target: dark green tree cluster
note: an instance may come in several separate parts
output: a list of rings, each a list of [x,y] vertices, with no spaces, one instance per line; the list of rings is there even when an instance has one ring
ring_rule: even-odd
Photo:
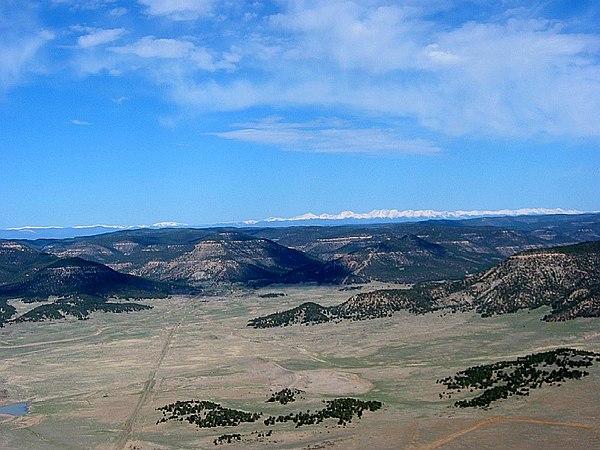
[[[440,283],[415,286],[412,290],[400,289],[385,289],[357,294],[344,303],[328,307],[312,302],[306,302],[294,308],[264,316],[258,317],[250,320],[248,326],[256,328],[266,328],[299,324],[319,324],[334,321],[351,320],[356,321],[380,318],[390,316],[397,311],[406,310],[414,314],[423,314],[441,309],[437,303],[437,299],[442,296]],[[444,294],[453,288],[456,283],[448,282]]]
[[[126,302],[121,303],[109,302],[104,298],[88,295],[73,295],[48,304],[40,305],[17,318],[16,322],[34,322],[63,319],[69,316],[75,317],[80,320],[87,319],[92,312],[99,311],[116,313],[137,311],[151,309],[151,307],[146,305],[136,303]]]
[[[16,312],[16,308],[9,304],[8,303],[6,299],[0,299],[0,328],[4,326],[5,323],[9,321]]]
[[[14,282],[0,285],[0,298],[19,298],[27,302],[45,301],[51,296],[66,297],[74,295],[88,295],[107,299],[111,297],[126,298],[166,298],[173,287],[164,283],[150,280],[118,272],[102,264],[77,258],[58,258],[44,267],[33,270],[24,270]]]
[[[282,297],[286,295],[285,293],[275,292],[273,293],[267,293],[258,295],[259,298],[273,298]]]
[[[252,413],[223,407],[220,404],[208,401],[192,400],[188,401],[179,401],[156,409],[162,412],[163,416],[156,424],[172,420],[179,421],[187,420],[190,424],[194,424],[201,428],[210,428],[226,426],[236,426],[243,422],[254,422],[261,417],[262,413]]]
[[[449,391],[440,394],[440,398],[450,398],[452,394],[468,389],[471,393],[475,390],[484,390],[481,394],[474,398],[455,402],[456,407],[487,407],[493,402],[500,399],[505,399],[513,395],[528,396],[531,389],[541,388],[544,384],[551,385],[572,379],[579,379],[590,374],[588,371],[578,369],[591,367],[595,361],[600,361],[600,353],[579,350],[567,348],[561,348],[556,350],[532,354],[509,361],[502,361],[491,364],[471,367],[463,371],[458,372],[455,376],[442,379],[436,382],[446,386]]]
[[[218,445],[226,443],[230,444],[231,443],[237,441],[241,441],[242,436],[240,435],[242,434],[223,434],[217,438],[213,441],[214,445]]]
[[[304,393],[304,391],[296,389],[285,388],[282,390],[272,394],[270,398],[266,402],[278,402],[284,405],[288,403],[296,401],[296,395]]]
[[[331,418],[338,420],[337,424],[345,426],[348,423],[350,423],[355,415],[361,418],[364,410],[375,411],[381,408],[383,404],[378,401],[364,401],[352,398],[341,398],[328,401],[326,401],[326,407],[311,413],[309,409],[305,412],[291,413],[285,415],[281,415],[277,417],[271,416],[264,420],[265,426],[271,426],[278,422],[283,423],[290,421],[294,422],[297,428],[304,425],[311,425],[323,422],[323,420]]]
[[[201,428],[210,428],[226,426],[236,426],[243,422],[255,422],[261,417],[263,413],[251,413],[222,407],[220,404],[209,401],[191,400],[187,401],[178,401],[156,409],[162,412],[163,417],[156,422],[157,425],[168,421],[186,421]],[[264,425],[269,426],[290,421],[296,424],[296,428],[306,425],[312,425],[320,423],[327,419],[337,419],[337,424],[344,426],[352,421],[355,416],[362,418],[364,410],[377,411],[384,405],[378,401],[364,401],[352,398],[339,398],[325,402],[326,407],[311,413],[311,411],[291,413],[275,417],[271,416],[264,420]],[[271,437],[272,429],[267,432],[253,432],[258,438]],[[222,435],[226,437],[215,439],[215,445],[230,441],[226,438],[232,435]],[[232,441],[238,439],[231,437]]]
[[[267,316],[258,317],[250,320],[248,325],[257,328],[266,328],[305,323],[323,323],[331,320],[331,316],[327,308],[313,302],[306,302],[294,308],[281,312],[277,312]]]

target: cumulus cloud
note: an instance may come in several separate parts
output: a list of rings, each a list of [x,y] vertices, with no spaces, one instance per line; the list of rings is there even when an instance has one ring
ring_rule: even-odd
[[[106,44],[118,40],[125,33],[125,29],[121,28],[115,29],[99,29],[91,30],[88,34],[78,37],[77,44],[79,48],[87,48],[94,47],[99,45]]]
[[[173,20],[194,20],[211,13],[214,1],[212,0],[139,0],[139,3],[147,7],[147,14],[157,16],[165,16]]]
[[[270,118],[261,121],[245,124],[233,131],[219,132],[213,134],[222,138],[275,146],[290,151],[299,151],[329,153],[398,154],[435,154],[440,152],[441,148],[429,141],[422,139],[405,139],[392,129],[374,128],[357,128],[343,121],[330,120],[314,122],[298,123],[286,123],[277,118]]]

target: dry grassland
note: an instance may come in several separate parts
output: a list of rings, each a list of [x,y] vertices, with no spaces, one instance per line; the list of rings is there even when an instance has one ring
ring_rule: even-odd
[[[241,433],[243,441],[222,448],[276,449],[299,448],[377,449],[381,448],[442,449],[481,448],[504,449],[600,448],[600,366],[595,365],[584,379],[534,391],[530,396],[497,402],[488,410],[454,408],[452,400],[440,400],[438,394],[444,389],[434,381],[471,366],[564,346],[600,352],[600,329],[596,318],[557,323],[540,322],[541,310],[483,319],[471,313],[412,315],[400,312],[388,319],[256,330],[246,326],[246,320],[312,300],[329,306],[347,299],[351,294],[332,287],[274,287],[251,293],[238,291],[218,297],[176,298],[148,301],[154,309],[130,314],[95,313],[91,320],[12,325],[0,330],[0,387],[9,393],[0,403],[31,401],[31,413],[23,417],[0,417],[0,448],[19,449],[161,449],[216,448],[212,441],[223,433]],[[341,428],[334,421],[296,429],[291,422],[266,428],[261,421],[232,428],[200,429],[185,422],[155,423],[162,415],[154,409],[177,400],[208,399],[228,407],[274,415],[320,408],[323,400],[344,396],[383,401],[385,407]],[[305,398],[285,406],[265,402],[271,392],[286,387],[302,389]],[[286,292],[286,297],[258,298],[265,292]],[[263,439],[252,432],[274,430],[271,436]]]

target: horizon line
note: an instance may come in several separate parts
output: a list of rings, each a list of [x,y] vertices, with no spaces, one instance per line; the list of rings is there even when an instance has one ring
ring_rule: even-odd
[[[386,220],[409,219],[421,220],[434,219],[453,219],[457,220],[466,218],[515,216],[546,215],[572,215],[596,213],[600,211],[583,211],[575,209],[553,208],[522,208],[518,209],[478,210],[448,210],[440,211],[429,209],[414,210],[410,209],[405,210],[391,209],[374,209],[367,213],[357,213],[350,210],[346,210],[336,214],[323,213],[315,214],[311,212],[290,217],[281,217],[273,216],[258,220],[251,219],[238,221],[230,221],[193,225],[176,221],[162,221],[149,225],[145,224],[133,225],[114,225],[104,224],[61,226],[29,225],[3,228],[7,231],[28,231],[33,233],[37,230],[81,229],[102,228],[121,230],[152,228],[178,228],[202,226],[208,227],[218,225],[255,225],[261,223],[274,223],[308,221],[315,220],[321,221],[364,220]]]

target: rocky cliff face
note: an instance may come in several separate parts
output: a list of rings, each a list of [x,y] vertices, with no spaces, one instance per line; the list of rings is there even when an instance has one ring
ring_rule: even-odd
[[[420,284],[410,289],[383,289],[357,294],[341,304],[329,307],[323,307],[317,304],[305,304],[293,309],[254,319],[248,325],[256,327],[265,327],[303,323],[318,323],[341,319],[361,320],[387,316],[399,310],[406,310],[417,314],[443,309],[475,310],[484,316],[514,312],[520,309],[533,309],[543,306],[550,306],[553,310],[542,319],[548,321],[568,320],[580,317],[600,317],[600,240],[569,246],[524,252],[513,256],[488,271],[456,281]]]
[[[379,281],[407,283],[413,283],[431,279],[438,279],[462,277],[465,273],[465,262],[441,245],[429,242],[415,235],[408,234],[399,238],[391,237],[356,250],[357,243],[353,243],[338,249],[337,258],[329,264],[344,268],[355,277],[367,281]]]
[[[462,295],[463,299],[476,307],[477,311],[486,316],[505,313],[527,308],[531,309],[546,305],[552,307],[552,311],[544,320],[562,320],[579,317],[600,315],[600,299],[598,295],[600,288],[600,243],[592,242],[545,250],[531,251],[512,256],[504,262],[488,271],[473,278],[469,286]]]
[[[185,253],[172,260],[163,261],[159,260],[151,260],[130,272],[134,274],[161,280],[180,280],[188,282],[241,282],[256,281],[275,282],[285,274],[291,271],[307,267],[317,270],[322,264],[299,251],[287,248],[266,239],[251,238],[237,233],[219,233],[195,244],[193,250]]]
[[[432,305],[436,308],[445,308],[474,309],[484,316],[509,313],[522,309],[535,309],[545,305],[552,308],[550,313],[542,318],[547,321],[569,320],[578,317],[600,317],[600,241],[592,241],[574,245],[526,251],[512,256],[489,270],[459,281],[424,285],[417,288],[432,300]]]

